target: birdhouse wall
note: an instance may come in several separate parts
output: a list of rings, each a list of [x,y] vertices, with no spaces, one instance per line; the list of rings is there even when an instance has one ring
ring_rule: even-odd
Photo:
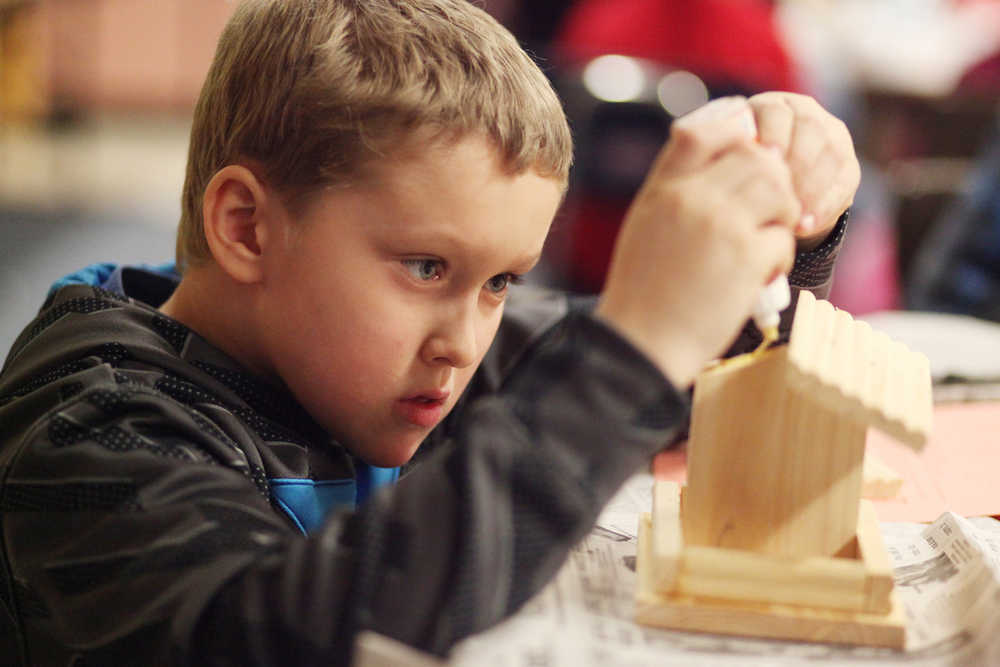
[[[847,419],[811,396],[789,388],[787,347],[778,347],[756,357],[747,356],[703,372],[696,381],[688,453],[688,480],[684,499],[683,530],[685,543],[750,550],[760,553],[797,557],[851,555],[854,548],[860,498],[866,427]]]

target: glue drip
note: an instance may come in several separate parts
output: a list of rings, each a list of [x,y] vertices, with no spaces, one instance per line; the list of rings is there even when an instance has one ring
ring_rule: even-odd
[[[780,275],[762,290],[752,314],[753,321],[762,334],[763,339],[760,345],[752,351],[721,360],[706,368],[706,373],[724,369],[733,370],[756,362],[779,337],[780,313],[791,303],[790,290],[786,276]]]

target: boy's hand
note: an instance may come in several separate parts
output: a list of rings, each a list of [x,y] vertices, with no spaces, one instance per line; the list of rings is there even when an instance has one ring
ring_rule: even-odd
[[[792,172],[778,148],[769,148],[756,141],[751,105],[743,98],[725,98],[711,102],[673,124],[671,135],[629,210],[616,244],[611,266],[596,312],[651,358],[677,386],[687,386],[706,363],[724,351],[744,323],[762,287],[778,272],[789,272],[794,258],[795,243],[793,232],[802,215]],[[770,113],[770,106],[761,112],[765,121]]]
[[[749,103],[754,112],[758,133],[758,141],[765,146],[774,146],[780,151],[791,172],[794,189],[803,211],[803,219],[796,229],[799,250],[810,250],[825,239],[841,214],[851,205],[860,181],[860,169],[850,135],[844,123],[826,111],[814,100],[807,96],[784,92],[767,92],[750,98]]]

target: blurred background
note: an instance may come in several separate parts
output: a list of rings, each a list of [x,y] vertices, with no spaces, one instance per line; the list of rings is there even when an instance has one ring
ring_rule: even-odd
[[[850,126],[864,173],[830,300],[857,315],[894,310],[940,311],[1000,322],[1000,1],[990,0],[476,0],[513,31],[546,71],[564,100],[578,149],[570,191],[534,280],[583,293],[600,290],[619,220],[674,119],[717,96],[781,89],[810,93]],[[235,3],[228,0],[0,0],[0,347],[5,351],[39,306],[52,280],[92,262],[160,262],[172,259],[191,113],[217,38]]]

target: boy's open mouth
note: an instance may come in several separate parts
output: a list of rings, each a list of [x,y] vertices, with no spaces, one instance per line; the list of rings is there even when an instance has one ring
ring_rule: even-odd
[[[437,424],[444,415],[445,403],[450,393],[442,391],[432,391],[432,392],[417,394],[404,398],[397,402],[397,413],[406,421],[414,425],[422,427],[431,427]]]

